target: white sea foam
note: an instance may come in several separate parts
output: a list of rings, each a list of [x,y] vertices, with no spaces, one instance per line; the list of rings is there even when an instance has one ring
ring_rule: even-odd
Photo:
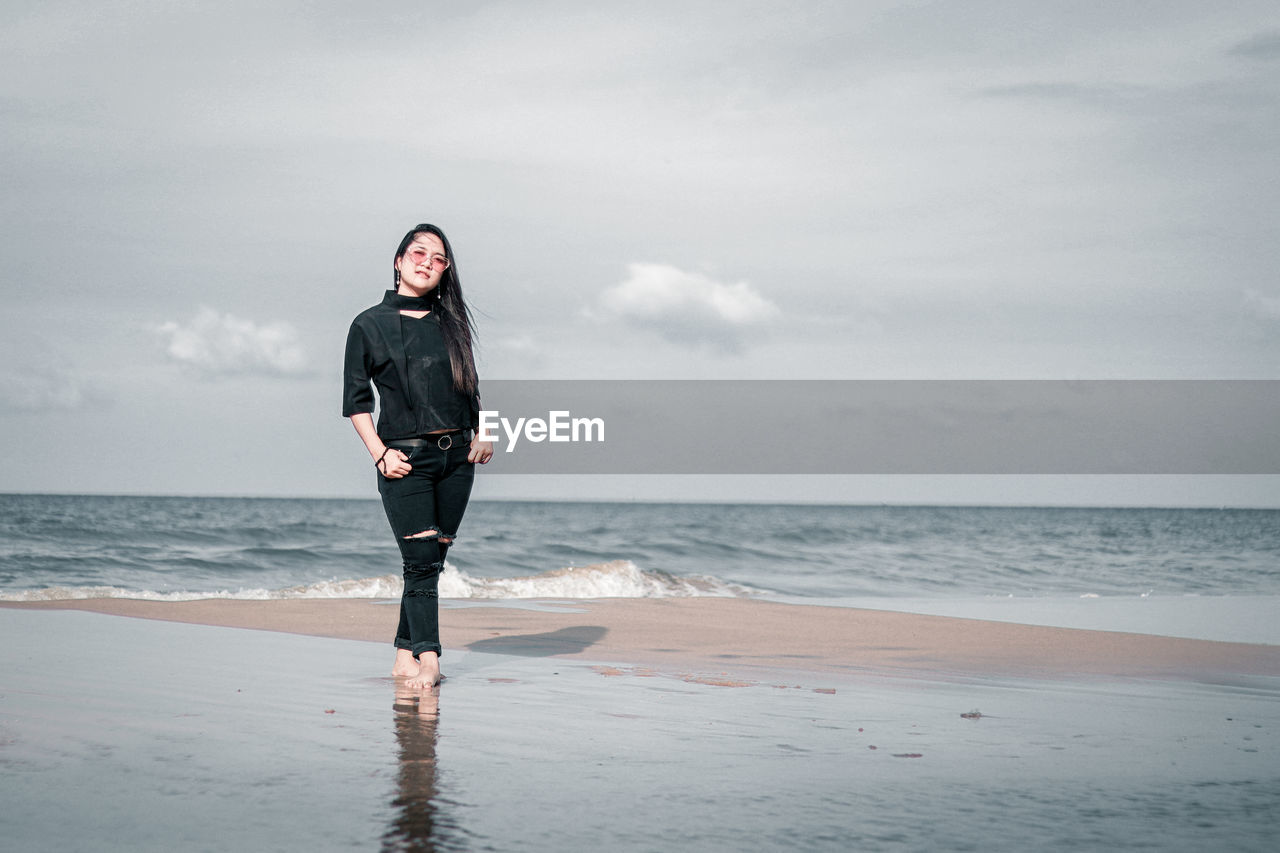
[[[616,560],[579,567],[570,567],[546,572],[530,577],[508,578],[474,578],[449,566],[441,576],[439,588],[441,597],[467,599],[550,598],[603,598],[607,597],[650,598],[717,596],[726,597],[751,595],[758,590],[706,576],[678,577],[661,572],[645,572],[628,560]]]
[[[591,598],[679,598],[704,596],[737,597],[755,594],[760,590],[706,576],[678,577],[661,572],[644,571],[628,560],[616,560],[580,567],[567,567],[528,577],[492,578],[474,577],[448,564],[440,577],[439,590],[441,598],[486,600],[532,598],[586,599]],[[59,587],[0,593],[0,601],[40,601],[100,598],[124,598],[163,601],[181,601],[213,598],[247,600],[359,598],[399,598],[403,581],[395,574],[367,578],[332,580],[274,590],[260,588],[196,592],[132,590],[115,586]]]

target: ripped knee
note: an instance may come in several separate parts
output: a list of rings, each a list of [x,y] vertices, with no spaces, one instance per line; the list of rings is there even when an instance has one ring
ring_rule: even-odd
[[[438,528],[429,528],[418,533],[400,537],[399,547],[406,566],[429,565],[442,561],[449,546],[454,540],[454,535],[440,532]]]
[[[413,566],[426,566],[434,564],[442,559],[441,547],[436,537],[434,536],[405,537],[400,540],[400,551],[406,567]]]
[[[404,567],[404,587],[402,595],[407,598],[438,598],[437,584],[438,578],[443,568],[443,562],[435,562],[428,564],[414,564],[406,563]]]

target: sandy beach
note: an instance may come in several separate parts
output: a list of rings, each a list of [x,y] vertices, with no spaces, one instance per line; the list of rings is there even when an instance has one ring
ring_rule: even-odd
[[[1280,792],[1280,647],[1053,628],[865,610],[721,599],[549,601],[448,605],[441,610],[447,680],[435,691],[406,691],[387,675],[396,608],[385,601],[325,600],[155,602],[116,599],[27,603],[0,610],[5,682],[0,692],[1,832],[24,850],[583,849],[1021,850],[1040,847],[1270,850]]]
[[[1280,676],[1280,647],[1099,631],[1090,631],[872,610],[783,604],[722,598],[601,600],[541,603],[537,608],[466,604],[441,607],[441,628],[445,648],[487,652],[610,661],[669,669],[730,670],[743,675],[760,670],[842,673],[913,673],[933,676],[998,675],[1020,677],[1132,676],[1215,680],[1230,675]],[[393,603],[351,599],[254,601],[215,599],[179,603],[122,599],[90,599],[21,604],[30,609],[71,609],[134,617],[379,642],[394,634],[397,613]]]

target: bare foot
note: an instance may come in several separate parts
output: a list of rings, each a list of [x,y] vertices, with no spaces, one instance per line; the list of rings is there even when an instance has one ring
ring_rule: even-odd
[[[428,688],[436,686],[441,680],[438,657],[435,652],[424,652],[419,655],[418,664],[419,670],[417,674],[409,677],[406,683],[408,687],[417,688]]]
[[[410,678],[415,677],[419,674],[420,668],[418,661],[414,658],[410,650],[397,648],[395,661],[393,667],[392,673],[393,677],[401,677]]]

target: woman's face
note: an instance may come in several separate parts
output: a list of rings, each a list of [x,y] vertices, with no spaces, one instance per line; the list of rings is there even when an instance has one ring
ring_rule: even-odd
[[[395,267],[400,275],[399,293],[406,295],[422,296],[436,289],[448,266],[448,261],[442,241],[435,234],[425,233],[416,234],[404,253],[395,262]]]

